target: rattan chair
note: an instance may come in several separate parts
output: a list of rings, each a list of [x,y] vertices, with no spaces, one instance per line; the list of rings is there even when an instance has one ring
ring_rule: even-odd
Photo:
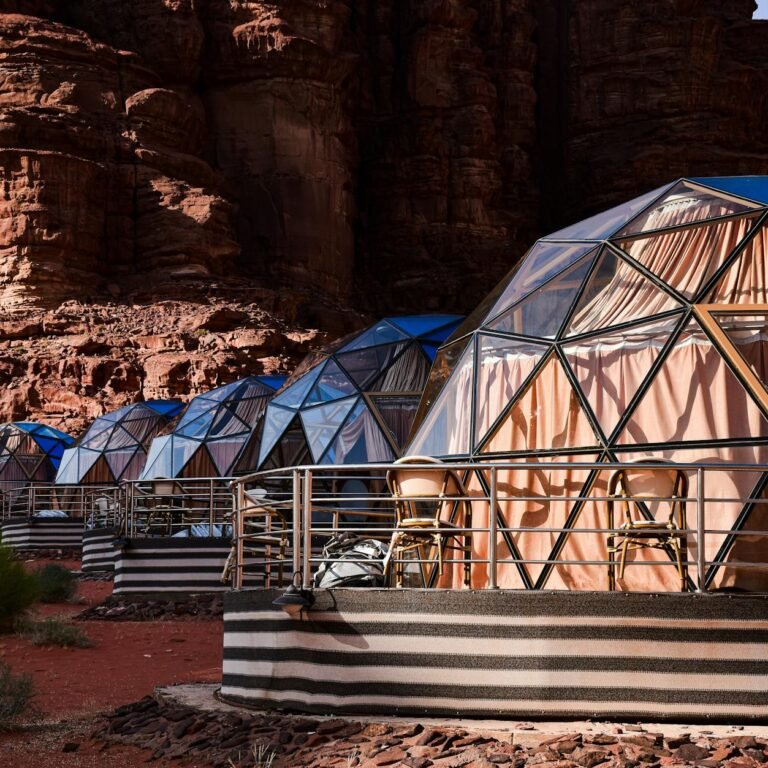
[[[667,463],[657,459],[644,459],[636,462],[636,466],[619,469],[611,477],[608,487],[608,529],[621,531],[608,535],[608,587],[612,592],[616,586],[616,554],[620,555],[619,579],[624,577],[628,551],[646,549],[660,549],[671,550],[674,554],[682,591],[686,591],[688,583],[687,562],[687,541],[686,498],[688,494],[688,478],[682,470],[675,468],[654,468],[641,465]],[[623,521],[617,526],[615,516],[615,506],[617,502],[623,508]],[[669,511],[666,519],[658,517],[666,505]],[[643,507],[655,518],[650,520],[643,512]]]
[[[411,552],[417,553],[422,584],[427,587],[432,586],[433,575],[427,567],[436,557],[439,576],[443,573],[444,549],[453,549],[464,553],[464,585],[469,586],[471,582],[471,532],[460,528],[471,529],[471,505],[461,478],[452,470],[445,468],[440,461],[430,457],[404,457],[397,461],[398,468],[387,472],[387,484],[395,502],[396,522],[385,564],[385,573],[394,565],[394,586],[403,587],[404,555]],[[455,522],[459,509],[463,510],[463,526],[458,526]],[[430,464],[435,467],[416,466]]]

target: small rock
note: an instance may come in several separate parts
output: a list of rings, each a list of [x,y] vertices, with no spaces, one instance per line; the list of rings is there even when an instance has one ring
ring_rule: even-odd
[[[675,755],[678,759],[693,762],[711,757],[710,756],[709,750],[692,743],[683,744],[675,750]]]
[[[385,766],[400,762],[406,757],[406,752],[399,747],[394,747],[379,753],[372,758],[370,762],[377,766]]]

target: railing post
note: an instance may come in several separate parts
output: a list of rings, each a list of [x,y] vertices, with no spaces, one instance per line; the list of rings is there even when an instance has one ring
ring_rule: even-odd
[[[706,563],[705,540],[705,476],[703,467],[697,468],[697,583],[697,592],[706,592]]]
[[[235,558],[234,569],[233,588],[238,590],[242,588],[244,564],[244,544],[243,540],[244,532],[244,517],[243,513],[245,498],[244,490],[245,486],[242,482],[237,484],[237,495],[232,497],[235,502],[235,507],[233,511],[233,534],[235,537]]]
[[[208,535],[213,537],[214,513],[214,480],[209,478],[209,520]]]
[[[301,472],[297,469],[293,469],[293,476],[292,518],[292,526],[293,550],[292,557],[293,561],[292,572],[297,574],[301,569],[301,523],[302,507],[301,500],[302,496],[301,491]]]
[[[494,465],[490,471],[489,496],[489,540],[488,545],[489,567],[489,580],[488,589],[498,589],[497,576],[497,518],[496,514],[497,502],[497,469]]]
[[[305,470],[302,516],[302,526],[303,542],[301,562],[302,586],[303,589],[311,589],[311,584],[310,562],[311,552],[311,522],[312,500],[312,474],[311,470]]]

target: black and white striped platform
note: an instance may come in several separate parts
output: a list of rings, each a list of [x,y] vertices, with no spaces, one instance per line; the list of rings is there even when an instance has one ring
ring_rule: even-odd
[[[768,720],[768,596],[671,594],[653,595],[617,593],[531,593],[490,591],[347,590],[315,591],[315,605],[301,618],[292,618],[271,604],[281,590],[245,590],[225,595],[224,656],[222,697],[239,703],[320,713],[354,713],[451,716],[574,717]]]
[[[95,572],[105,572],[114,570],[116,552],[114,544],[117,534],[115,528],[98,528],[84,531],[83,536],[81,570],[86,573]]]
[[[231,548],[231,540],[220,538],[179,538],[147,537],[126,540],[117,550],[114,568],[114,593],[143,592],[203,592],[228,590],[230,585],[221,583],[220,577]]]
[[[82,546],[84,525],[82,520],[76,519],[54,518],[28,518],[23,520],[7,522],[2,525],[2,543],[15,549],[28,550],[47,549],[80,550]]]

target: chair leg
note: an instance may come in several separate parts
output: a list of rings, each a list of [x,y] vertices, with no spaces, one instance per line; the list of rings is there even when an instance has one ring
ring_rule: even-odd
[[[619,578],[622,579],[624,578],[625,569],[627,552],[629,547],[629,538],[625,538],[621,545],[621,554],[620,563]]]
[[[614,545],[615,541],[613,536],[609,536],[607,542],[608,564],[608,591],[615,591],[615,571],[616,563],[614,555],[615,555],[615,549]]]

